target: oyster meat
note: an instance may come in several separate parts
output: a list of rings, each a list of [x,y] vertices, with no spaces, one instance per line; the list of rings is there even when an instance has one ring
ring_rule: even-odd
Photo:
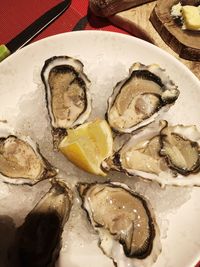
[[[20,267],[54,267],[60,251],[61,247],[61,237],[63,228],[69,217],[72,205],[72,192],[63,181],[56,179],[52,181],[52,186],[49,191],[39,202],[35,207],[27,216],[23,224],[17,229],[16,234],[15,243],[15,247],[18,253],[18,261]]]
[[[56,147],[62,137],[62,136],[66,135],[66,131],[67,129],[83,123],[89,117],[91,110],[91,98],[89,90],[90,82],[86,75],[84,74],[83,69],[83,64],[79,60],[66,56],[55,56],[46,60],[41,72],[41,77],[45,87],[46,95],[47,106],[49,115],[51,121],[53,138],[54,138],[54,147]]]
[[[17,136],[13,135],[9,135],[5,137],[0,137],[0,178],[4,181],[9,183],[18,184],[28,184],[32,185],[44,179],[51,178],[57,175],[58,170],[51,165],[41,154],[38,145],[34,143],[32,139],[28,137],[22,137],[18,138]]]
[[[170,126],[167,121],[160,121],[159,126],[155,126],[144,128],[141,132],[130,137],[130,138],[114,155],[112,159],[112,168],[114,169],[123,171],[129,175],[133,175],[142,177],[146,179],[154,180],[158,182],[162,185],[170,184],[171,185],[189,186],[193,185],[200,186],[200,133],[196,126],[192,125],[187,126],[179,125]]]
[[[108,107],[106,117],[110,125],[115,131],[123,133],[130,133],[153,122],[159,114],[169,109],[170,105],[174,104],[179,95],[179,91],[174,83],[170,80],[165,71],[155,64],[147,66],[140,63],[134,63],[130,69],[128,77],[117,84],[108,100]]]
[[[155,220],[155,217],[148,201],[142,196],[132,191],[129,187],[124,184],[111,182],[113,183],[92,183],[94,184],[81,183],[78,185],[78,189],[82,202],[82,206],[86,212],[92,225],[99,235],[99,243],[100,247],[107,256],[111,258],[118,267],[122,266],[125,267],[132,266],[136,267],[147,266],[151,266],[156,260],[161,250],[160,236],[158,227]]]

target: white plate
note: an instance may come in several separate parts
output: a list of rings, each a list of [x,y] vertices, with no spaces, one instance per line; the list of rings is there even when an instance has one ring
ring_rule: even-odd
[[[180,96],[176,103],[165,117],[172,123],[199,124],[200,118],[200,84],[197,78],[180,62],[162,50],[148,43],[136,38],[117,33],[90,31],[82,31],[63,34],[50,37],[34,43],[17,52],[0,64],[0,120],[7,119],[8,123],[24,134],[30,134],[40,145],[48,159],[62,169],[62,175],[69,175],[68,180],[73,184],[77,179],[78,172],[75,167],[66,161],[62,155],[56,154],[51,155],[49,146],[50,129],[48,123],[43,89],[39,84],[39,73],[44,62],[47,58],[57,55],[66,55],[78,58],[84,63],[86,72],[93,83],[92,87],[94,111],[91,117],[103,116],[106,106],[106,98],[110,95],[112,86],[126,75],[130,66],[134,62],[139,61],[145,64],[157,63],[162,67],[166,69],[171,78],[178,86],[180,90]],[[147,190],[147,197],[152,198],[152,194],[157,196],[151,202],[158,214],[164,236],[164,228],[168,227],[167,237],[162,240],[163,250],[154,267],[192,267],[200,258],[200,203],[199,198],[200,188],[187,189],[167,188],[164,192],[155,185],[151,188],[156,188],[155,194]],[[63,247],[58,263],[59,267],[77,267],[81,266],[94,267],[108,267],[113,266],[112,262],[104,256],[96,244],[96,238],[94,233],[86,222],[85,222],[84,212],[81,216],[77,215],[77,219],[71,219],[70,225],[66,226],[63,236]],[[6,213],[17,217],[16,221],[20,223],[22,219],[42,193],[41,188],[37,185],[33,188],[26,187],[14,189],[10,186],[1,184],[0,191],[0,214]],[[15,196],[15,203],[24,203],[26,198],[27,207],[20,204],[13,206],[11,200],[16,189],[18,192]],[[90,175],[80,172],[79,179],[92,179]],[[130,179],[122,177],[120,181],[125,181],[131,184]],[[137,188],[145,187],[146,183],[137,184]],[[23,196],[18,193],[23,192]]]

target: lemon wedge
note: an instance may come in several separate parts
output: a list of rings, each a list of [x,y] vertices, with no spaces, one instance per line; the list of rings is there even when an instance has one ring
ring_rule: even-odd
[[[68,135],[63,139],[59,145],[58,149],[73,163],[80,168],[88,172],[99,175],[106,176],[106,173],[102,170],[101,165],[103,161],[107,158],[112,155],[113,147],[113,139],[111,130],[107,122],[104,120],[97,119],[97,120],[83,124],[77,128],[68,130]]]

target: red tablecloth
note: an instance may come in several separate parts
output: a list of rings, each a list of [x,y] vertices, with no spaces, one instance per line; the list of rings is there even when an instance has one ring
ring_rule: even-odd
[[[8,0],[4,1],[1,1],[0,18],[0,44],[5,44],[25,28],[29,25],[36,19],[52,7],[59,3],[62,0],[16,0]],[[65,32],[72,31],[79,21],[87,15],[88,22],[83,19],[83,21],[81,29],[94,30],[102,30],[118,32],[128,34],[128,33],[110,24],[110,22],[106,19],[99,18],[91,14],[88,10],[88,0],[72,0],[72,3],[69,9],[66,11],[55,21],[44,30],[36,37],[31,42],[53,35]],[[200,267],[200,262],[195,266]]]
[[[0,17],[0,44],[5,44],[20,32],[26,27],[32,23],[35,19],[44,13],[49,9],[60,2],[62,0],[49,0],[51,1],[43,0],[28,0],[7,0],[1,2]],[[36,37],[31,41],[34,41],[52,35],[69,31],[72,31],[75,26],[80,19],[87,15],[88,11],[88,0],[72,0],[72,3],[68,10],[64,12],[61,16]],[[89,12],[88,20],[90,20],[83,29],[92,30],[90,29],[112,31],[126,33],[126,32],[114,26],[110,25],[110,23],[107,19],[103,19],[96,17]]]

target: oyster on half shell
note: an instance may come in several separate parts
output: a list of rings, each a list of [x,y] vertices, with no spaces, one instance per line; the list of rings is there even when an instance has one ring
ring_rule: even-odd
[[[54,146],[56,149],[59,142],[62,137],[66,135],[66,130],[82,123],[89,117],[91,110],[91,98],[89,90],[90,82],[89,80],[83,71],[83,64],[79,60],[66,56],[55,56],[46,60],[41,72],[41,77],[45,87],[46,95],[47,106],[52,128],[52,132],[54,141]]]
[[[5,137],[0,137],[0,179],[6,182],[16,184],[28,184],[32,185],[44,179],[50,178],[56,176],[59,171],[51,165],[41,154],[38,145],[34,143],[32,139],[28,137],[22,137],[18,138],[17,136],[13,135],[9,135]]]
[[[200,133],[196,126],[192,125],[184,126],[186,125],[168,125],[168,121],[160,121],[159,125],[154,125],[144,128],[141,132],[131,136],[114,155],[112,158],[112,164],[111,168],[118,170],[123,171],[129,175],[139,176],[143,178],[156,181],[163,185],[196,186],[200,186]]]
[[[57,179],[51,180],[52,186],[49,190],[26,217],[24,223],[16,230],[15,246],[18,253],[18,259],[20,267],[54,267],[59,254],[61,248],[61,244],[62,234],[63,228],[69,217],[72,205],[73,194],[64,181]]]
[[[95,183],[91,184],[83,183],[78,184],[78,189],[82,202],[82,206],[85,210],[93,227],[99,235],[99,246],[107,256],[111,258],[118,267],[125,267],[132,266],[136,267],[147,266],[151,266],[156,260],[161,250],[160,236],[158,227],[156,223],[154,214],[150,205],[144,197],[133,191],[126,184],[117,183],[111,182],[113,183]]]
[[[168,110],[171,105],[175,102],[179,95],[179,91],[174,83],[170,79],[164,70],[159,67],[158,65],[154,64],[147,66],[140,63],[134,63],[129,71],[129,76],[117,84],[108,100],[108,107],[106,117],[110,125],[115,131],[125,133],[130,133],[153,122],[161,113]]]

